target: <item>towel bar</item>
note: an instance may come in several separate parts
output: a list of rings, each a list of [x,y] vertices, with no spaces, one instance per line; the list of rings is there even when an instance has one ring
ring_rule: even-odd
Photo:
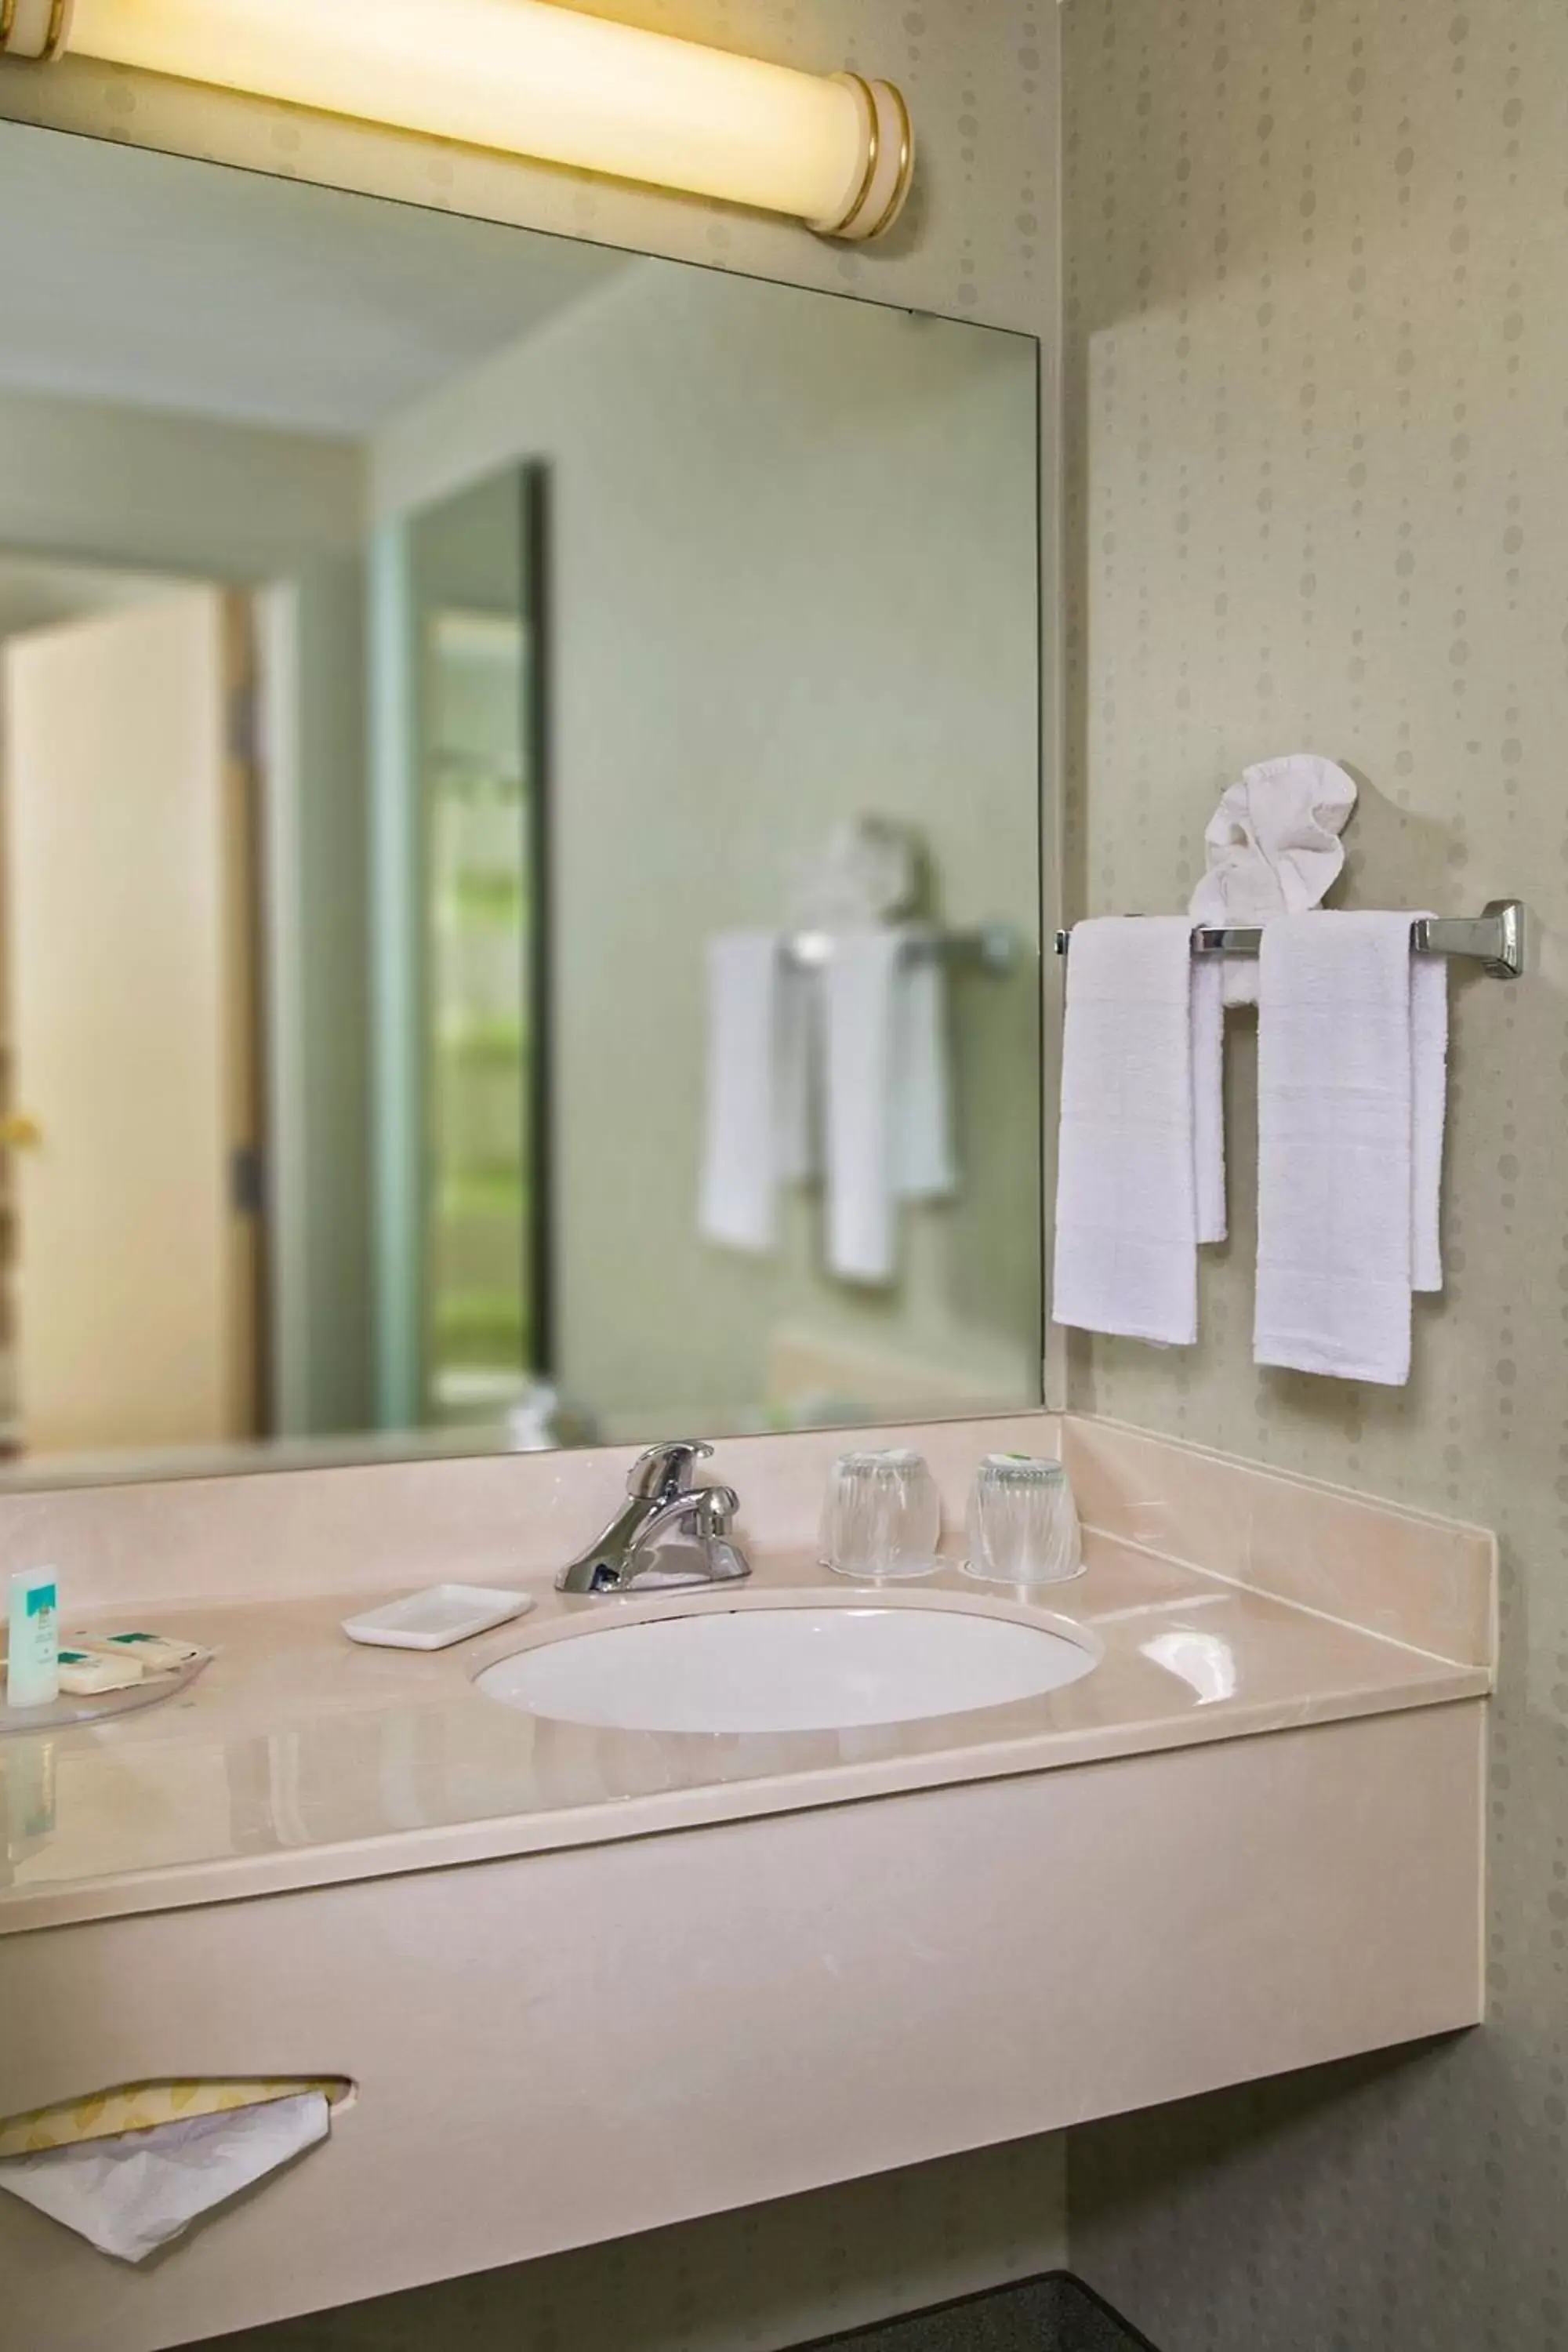
[[[1413,918],[1413,948],[1417,953],[1444,955],[1479,960],[1489,977],[1517,980],[1527,969],[1527,916],[1523,903],[1517,899],[1489,901],[1479,918]],[[1262,933],[1258,928],[1202,927],[1194,929],[1193,947],[1194,955],[1258,954]],[[1057,954],[1067,954],[1070,940],[1070,929],[1056,933]]]
[[[994,922],[973,930],[911,934],[905,951],[916,959],[936,958],[950,963],[972,965],[993,976],[1004,976],[1016,968],[1022,958],[1025,944],[1019,932],[1008,923]],[[795,933],[786,940],[784,950],[792,962],[806,970],[820,970],[830,961],[834,951],[834,933],[825,930]],[[1058,934],[1058,951],[1065,951],[1064,935]]]

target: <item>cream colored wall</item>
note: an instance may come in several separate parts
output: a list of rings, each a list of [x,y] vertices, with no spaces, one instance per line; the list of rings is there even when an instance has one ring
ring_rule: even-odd
[[[929,850],[942,919],[962,927],[1005,919],[1030,940],[1038,932],[1034,345],[866,305],[830,303],[790,289],[633,262],[607,286],[388,426],[372,446],[372,499],[380,516],[426,504],[524,457],[550,469],[555,1120],[560,1375],[567,1391],[628,1432],[727,1424],[764,1400],[773,1337],[785,1328],[834,1350],[878,1350],[903,1370],[906,1395],[933,1408],[953,1398],[1026,1403],[1039,1396],[1037,973],[1029,957],[1005,981],[970,974],[953,982],[952,1019],[962,1182],[955,1202],[906,1212],[899,1281],[882,1290],[837,1284],[824,1272],[817,1203],[792,1194],[778,1251],[760,1259],[711,1250],[697,1234],[704,1051],[703,946],[715,931],[782,920],[792,873],[856,809],[909,823]]]
[[[1420,1305],[1413,1384],[1397,1393],[1255,1370],[1250,1356],[1255,1032],[1245,1017],[1232,1033],[1232,1241],[1205,1272],[1200,1347],[1180,1357],[1117,1343],[1085,1344],[1073,1363],[1076,1404],[1499,1528],[1504,1545],[1504,1667],[1496,1716],[1490,2026],[1458,2045],[1136,2120],[1074,2142],[1074,2262],[1168,2352],[1468,2352],[1482,2344],[1540,2352],[1566,2342],[1561,2278],[1564,2189],[1563,1924],[1568,1862],[1561,1775],[1568,1725],[1565,1481],[1568,831],[1560,765],[1568,722],[1562,581],[1568,551],[1564,158],[1568,15],[1533,0],[1403,9],[1338,0],[1071,0],[1066,15],[1074,882],[1083,911],[1179,908],[1193,882],[1213,801],[1246,761],[1307,746],[1341,758],[1362,780],[1343,900],[1476,910],[1491,895],[1523,894],[1540,923],[1539,969],[1517,989],[1456,973],[1445,1297]]]
[[[1048,417],[1055,375],[1056,7],[1046,0],[986,0],[983,24],[956,0],[806,0],[784,16],[763,0],[616,0],[615,16],[825,70],[848,63],[899,79],[912,101],[922,143],[921,171],[909,214],[885,248],[856,253],[815,241],[794,226],[579,179],[72,61],[49,72],[0,68],[0,114],[721,265],[848,294],[858,290],[1044,336]],[[926,2190],[908,2175],[816,2199],[775,2231],[765,2216],[747,2215],[574,2261],[586,2297],[615,2296],[610,2317],[583,2316],[573,2352],[729,2352],[742,2340],[763,2348],[820,2332],[825,2299],[847,2322],[1060,2260],[1064,2247],[1057,2154],[1049,2143],[945,2167]],[[390,2314],[344,2315],[310,2329],[310,2347],[389,2337],[486,2347],[516,2341],[521,2314],[562,2301],[565,2283],[526,2276],[476,2282]],[[1046,453],[1047,579],[1054,539],[1055,446]],[[1047,660],[1047,743],[1056,731],[1054,668]],[[536,2340],[570,2340],[541,2317]],[[1048,593],[1044,615],[1047,652],[1057,622]]]

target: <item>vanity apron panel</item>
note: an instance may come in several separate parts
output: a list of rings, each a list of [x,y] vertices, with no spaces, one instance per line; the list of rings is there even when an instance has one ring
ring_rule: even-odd
[[[0,1944],[0,2113],[153,2075],[349,2074],[359,2087],[326,2145],[206,2226],[148,2273],[127,2273],[29,2210],[0,2197],[3,2352],[140,2352],[788,2194],[1477,2022],[1481,2015],[1482,1703],[1461,1703],[473,1866],[19,1934]]]

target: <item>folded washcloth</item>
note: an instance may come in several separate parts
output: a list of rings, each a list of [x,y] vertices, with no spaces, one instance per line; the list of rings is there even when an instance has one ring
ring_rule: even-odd
[[[1190,913],[1204,924],[1252,927],[1284,912],[1299,912],[1318,906],[1343,867],[1344,851],[1339,837],[1355,805],[1358,787],[1342,767],[1316,754],[1291,754],[1251,766],[1225,793],[1205,833],[1207,870],[1191,898]],[[1258,1002],[1258,966],[1248,958],[1227,960],[1223,992],[1227,1005]]]
[[[808,1174],[811,1157],[810,1059],[814,979],[790,966],[780,936],[765,931],[738,931],[712,939],[708,949],[708,1049],[706,1122],[699,1220],[702,1237],[718,1245],[752,1252],[765,1252],[775,1244],[778,1187]]]
[[[1197,1244],[1225,1237],[1221,1065],[1223,1010],[1219,963],[1193,956],[1190,919],[1174,918],[1089,919],[1074,927],[1068,963],[1055,1263],[1051,1313],[1060,1324],[1173,1345],[1191,1345],[1197,1336]]]
[[[1443,1285],[1438,1227],[1447,1029],[1447,963],[1411,953],[1412,915],[1332,912],[1283,917],[1266,929],[1260,956],[1258,1253],[1254,1357],[1260,1363],[1398,1386],[1410,1375],[1413,1290],[1436,1291]]]
[[[895,1273],[898,1203],[946,1199],[955,1191],[944,977],[938,959],[916,953],[925,935],[916,927],[876,927],[837,932],[826,980],[827,1070],[826,1113],[828,1259],[835,1275],[864,1285],[887,1283]]]

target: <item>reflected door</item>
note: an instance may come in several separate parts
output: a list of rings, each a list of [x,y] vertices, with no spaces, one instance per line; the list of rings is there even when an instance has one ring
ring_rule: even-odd
[[[375,1345],[380,1417],[386,1426],[498,1426],[551,1368],[544,753],[544,482],[539,468],[511,466],[382,530],[372,555],[377,1250]]]
[[[513,1404],[540,1360],[529,1237],[534,1209],[530,1147],[529,892],[527,760],[522,721],[528,690],[528,640],[521,615],[444,606],[428,614],[426,658],[428,719],[425,764],[428,899],[426,1316],[428,1370],[425,1412],[435,1423],[482,1422]]]
[[[12,1055],[9,1108],[31,1144],[13,1152],[16,1389],[21,1440],[27,1453],[218,1443],[254,1433],[257,1424],[258,1241],[255,1202],[236,1177],[255,1165],[247,774],[228,753],[231,695],[244,679],[244,608],[217,590],[178,590],[133,612],[16,638],[4,649],[5,927]]]

